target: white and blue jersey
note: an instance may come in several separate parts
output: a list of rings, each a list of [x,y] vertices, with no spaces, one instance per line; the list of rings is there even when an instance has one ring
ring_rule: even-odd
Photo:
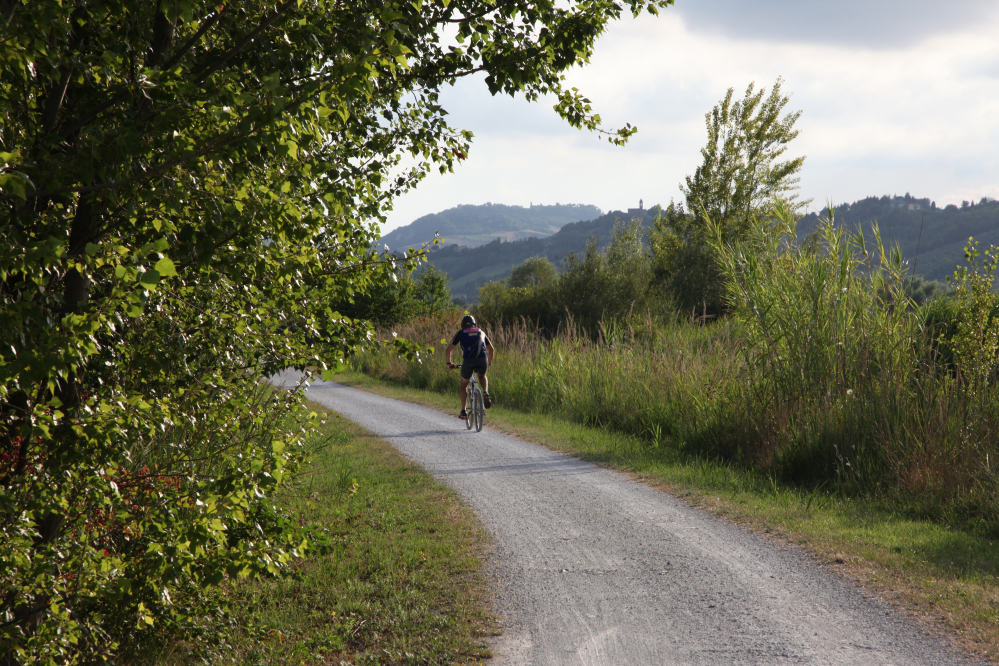
[[[459,346],[462,350],[464,360],[481,358],[485,359],[487,356],[486,346],[492,346],[485,332],[478,328],[473,326],[460,331],[452,338],[451,345]]]

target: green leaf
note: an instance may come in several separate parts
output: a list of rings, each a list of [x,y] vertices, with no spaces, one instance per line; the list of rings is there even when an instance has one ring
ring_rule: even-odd
[[[276,72],[272,74],[264,76],[261,81],[262,86],[267,92],[272,92],[278,88],[280,81],[280,75]]]
[[[163,257],[154,265],[154,270],[157,271],[160,277],[166,277],[177,276],[175,266],[171,259]]]
[[[140,284],[148,290],[154,290],[160,279],[160,274],[158,270],[154,268],[143,272],[138,281]]]
[[[23,201],[26,200],[26,186],[28,179],[20,174],[16,173],[8,173],[4,174],[0,174],[0,191],[15,196]]]

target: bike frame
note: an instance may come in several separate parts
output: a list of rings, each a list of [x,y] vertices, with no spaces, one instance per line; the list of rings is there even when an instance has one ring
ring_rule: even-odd
[[[481,431],[484,425],[485,413],[483,398],[477,379],[477,374],[473,372],[466,389],[466,426],[470,431],[474,425],[477,433]],[[456,369],[461,366],[455,365],[453,369]]]

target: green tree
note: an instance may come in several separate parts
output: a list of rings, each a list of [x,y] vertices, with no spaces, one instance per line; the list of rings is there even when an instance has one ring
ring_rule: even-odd
[[[416,315],[416,285],[407,267],[400,267],[397,271],[384,274],[371,284],[335,305],[334,309],[342,315],[357,320],[364,320],[375,326],[389,326],[409,321]]]
[[[726,243],[744,238],[756,219],[768,214],[774,201],[780,200],[794,210],[807,203],[797,201],[798,175],[805,156],[778,162],[798,133],[794,126],[801,112],[783,113],[790,98],[781,92],[782,80],[778,79],[769,93],[750,82],[742,100],[733,100],[734,90],[730,88],[721,102],[705,116],[708,140],[701,152],[703,162],[681,187],[686,204],[672,204],[656,216],[650,238],[658,275],[681,309],[702,309],[717,315],[724,307],[724,289],[716,264],[716,256],[707,241],[710,223],[718,226]]]
[[[597,335],[603,323],[624,320],[633,314],[644,316],[650,311],[655,315],[660,315],[662,299],[652,283],[653,276],[651,258],[642,241],[642,227],[639,220],[626,223],[618,222],[613,230],[611,241],[606,248],[600,249],[595,238],[591,238],[584,253],[580,255],[569,253],[564,259],[561,273],[554,272],[554,266],[544,267],[545,260],[529,260],[519,267],[531,267],[518,272],[516,284],[493,282],[482,287],[476,313],[489,322],[514,321],[523,318],[543,331],[554,332],[570,318],[590,334]],[[527,279],[536,275],[545,276],[535,281]]]
[[[192,0],[0,0],[0,228],[0,612],[0,652],[12,663],[89,663],[116,655],[136,663],[178,634],[201,647],[214,635],[195,606],[205,589],[231,576],[275,575],[306,545],[270,516],[269,496],[304,455],[303,422],[295,421],[296,397],[261,392],[255,380],[288,366],[334,369],[349,351],[372,343],[368,318],[347,316],[335,309],[416,262],[418,251],[401,260],[370,251],[377,231],[362,222],[382,219],[394,196],[415,185],[431,168],[446,171],[467,152],[471,134],[448,127],[438,96],[442,87],[480,70],[491,93],[556,96],[556,111],[573,126],[600,130],[587,98],[562,84],[564,70],[588,61],[595,39],[626,10],[655,12],[669,0],[486,3],[469,0],[427,2],[296,0],[227,3]],[[605,136],[620,144],[635,130],[629,126]],[[414,168],[398,170],[402,155],[416,156]]]
[[[528,259],[513,268],[510,275],[507,279],[508,286],[515,288],[526,288],[552,284],[558,279],[558,271],[554,264],[546,257],[536,256]]]
[[[452,308],[452,295],[448,286],[449,280],[447,274],[430,264],[426,264],[420,268],[414,282],[414,308],[416,316],[432,316],[440,314]]]
[[[558,304],[575,318],[576,322],[595,335],[603,322],[628,318],[633,312],[644,316],[649,309],[657,309],[660,299],[653,289],[651,258],[642,241],[643,229],[639,220],[615,223],[610,243],[602,251],[598,249],[595,239],[591,239],[584,254],[580,256],[570,253],[565,260],[558,284]]]
[[[345,316],[364,321],[376,326],[390,326],[407,322],[417,317],[439,314],[451,308],[452,295],[448,286],[449,280],[446,273],[429,264],[423,264],[415,273],[405,266],[384,275],[360,292],[356,293],[349,299],[335,305],[336,310]]]

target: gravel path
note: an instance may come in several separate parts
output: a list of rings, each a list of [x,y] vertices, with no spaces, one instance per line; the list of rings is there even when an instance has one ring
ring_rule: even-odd
[[[811,664],[884,666],[970,664],[943,643],[926,636],[911,622],[836,575],[827,572],[793,548],[787,550],[622,475],[489,429],[473,434],[454,416],[319,380],[308,389],[308,396],[382,437],[456,491],[472,506],[497,543],[491,569],[505,634],[494,642],[495,664],[529,665],[728,665]],[[294,383],[298,375],[288,372],[273,380]]]

